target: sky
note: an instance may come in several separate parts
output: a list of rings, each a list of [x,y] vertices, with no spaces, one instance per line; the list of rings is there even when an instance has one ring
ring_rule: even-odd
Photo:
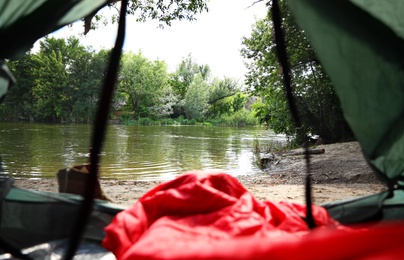
[[[252,5],[256,0],[210,0],[208,4],[209,12],[196,15],[196,21],[173,21],[171,27],[167,26],[162,29],[158,28],[158,22],[150,20],[145,23],[136,22],[134,17],[127,16],[127,29],[124,50],[136,52],[140,51],[150,60],[162,60],[166,62],[170,72],[174,72],[182,60],[190,54],[198,64],[207,64],[211,69],[211,75],[219,78],[228,77],[241,81],[246,70],[243,60],[240,54],[242,37],[247,37],[251,35],[252,26],[257,19],[265,18],[267,8],[264,1]],[[117,24],[111,24],[89,32],[87,36],[80,36],[81,42],[84,46],[91,46],[97,50],[104,48],[110,48],[114,45]],[[68,37],[72,35],[78,36],[83,30],[83,23],[79,22],[70,27],[65,27],[52,35],[56,37]],[[103,12],[117,12],[115,9],[111,10],[107,9]]]

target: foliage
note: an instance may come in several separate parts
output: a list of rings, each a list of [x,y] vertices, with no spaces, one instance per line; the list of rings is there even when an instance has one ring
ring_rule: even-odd
[[[209,103],[210,104],[214,104],[218,101],[224,98],[234,95],[238,89],[238,87],[237,83],[233,80],[229,78],[224,78],[224,80],[220,80],[216,78],[213,81],[212,88],[210,92]]]
[[[159,120],[159,125],[179,125],[179,124],[175,119],[169,118],[164,118]]]
[[[175,74],[172,75],[172,79],[173,87],[174,91],[182,98],[184,98],[188,88],[191,84],[197,74],[200,74],[203,80],[208,81],[210,74],[210,69],[208,65],[200,65],[196,63],[193,59],[191,53],[187,57],[182,60],[177,69]]]
[[[201,65],[197,63],[193,59],[190,53],[186,58],[184,58],[178,66],[175,72],[170,75],[169,84],[172,88],[174,93],[178,98],[178,102],[173,108],[173,116],[177,117],[180,116],[186,116],[185,107],[185,96],[189,88],[195,77],[199,74],[205,82],[209,83],[210,73],[210,69],[208,65]]]
[[[37,76],[34,82],[33,95],[36,101],[35,110],[39,113],[35,116],[45,118],[54,120],[61,117],[66,116],[69,104],[69,86],[67,69],[67,65],[65,62],[63,50],[55,51],[48,51],[45,48],[41,53],[35,57],[39,67],[37,71]]]
[[[209,90],[209,85],[203,79],[202,74],[197,74],[197,76],[193,79],[185,96],[185,105],[184,105],[186,116],[189,118],[193,118],[200,121],[204,119],[206,114],[208,110]]]
[[[230,115],[226,114],[221,116],[220,118],[223,125],[232,126],[242,126],[255,125],[257,124],[257,120],[250,112],[245,109],[242,109]]]
[[[156,104],[161,104],[166,105],[167,103],[164,99],[158,98],[165,93],[164,92],[170,93],[167,84],[168,76],[166,64],[162,61],[149,61],[140,51],[136,54],[131,52],[123,54],[122,62],[117,89],[117,92],[125,93],[126,97],[125,102],[127,109],[134,112],[134,117],[143,116],[149,116],[154,113],[154,115],[159,112],[156,108]],[[152,113],[149,108],[154,106],[155,108]],[[170,112],[162,111],[166,114]],[[161,115],[157,114],[158,118]]]
[[[324,71],[302,30],[297,27],[284,1],[280,1],[281,6],[286,44],[291,70],[295,98],[302,124],[301,133],[320,135],[325,142],[335,142],[351,138],[352,134],[344,120],[332,83]],[[262,104],[256,106],[255,113],[260,119],[265,121],[276,133],[283,133],[292,136],[297,133],[286,102],[281,78],[282,70],[277,59],[272,24],[269,11],[268,17],[256,22],[250,37],[243,38],[244,47],[241,51],[242,56],[250,61],[247,65],[246,83],[251,92],[264,98]]]
[[[228,96],[218,100],[213,104],[211,104],[210,111],[210,116],[213,117],[220,117],[221,115],[232,114],[237,112],[245,107],[248,99],[247,95],[239,91],[234,94],[230,96]]]
[[[247,99],[247,95],[246,95],[241,92],[238,92],[232,97],[231,102],[231,106],[233,111],[236,112],[240,110],[246,105]]]
[[[107,63],[110,54],[110,50],[102,50],[96,53],[89,51],[88,55],[83,55],[83,58],[80,63],[76,63],[77,68],[76,69],[81,77],[75,77],[75,86],[80,86],[77,90],[76,94],[74,98],[74,103],[72,113],[73,117],[80,122],[91,122],[98,106],[98,101]],[[84,60],[86,56],[88,60]]]
[[[228,113],[232,108],[231,99],[229,105],[224,99],[231,97],[235,95],[239,89],[238,83],[229,78],[225,78],[222,80],[215,78],[212,83],[209,93],[209,98],[208,103],[212,106],[211,116],[216,116],[220,115],[224,113]],[[237,112],[234,109],[233,112]]]
[[[15,61],[9,61],[8,65],[10,69],[18,80],[16,85],[9,90],[7,95],[5,99],[0,107],[0,113],[4,119],[11,120],[33,120],[33,107],[35,103],[32,93],[32,88],[35,79],[34,70],[36,63],[34,59],[34,55],[29,52],[20,59]]]
[[[175,107],[177,103],[178,105],[179,97],[173,93],[172,88],[168,85],[162,89],[162,90],[157,100],[157,103],[149,108],[150,115],[155,118],[163,118],[171,116],[174,112],[174,107]]]
[[[139,118],[135,120],[134,120],[132,115],[128,113],[125,113],[121,115],[120,119],[120,123],[126,125],[153,125],[157,126],[164,125],[206,125],[213,125],[208,122],[206,122],[198,123],[195,119],[191,119],[177,118],[178,119],[169,118],[155,119],[147,117]]]
[[[171,74],[169,82],[174,92],[180,100],[173,107],[173,115],[177,117],[182,116],[189,118],[194,118],[199,121],[220,117],[221,115],[234,113],[241,109],[246,103],[246,95],[242,94],[239,84],[234,80],[230,78],[218,79],[220,78],[211,78],[210,73],[210,69],[208,65],[201,65],[195,62],[190,54],[182,60],[175,73]]]
[[[237,82],[229,78],[220,79],[216,78],[211,78],[209,66],[196,63],[189,54],[179,65],[175,73],[169,74],[164,61],[151,61],[139,53],[124,53],[120,67],[117,86],[112,103],[111,119],[122,124],[133,125],[240,125],[254,124],[255,120],[251,120],[251,112],[245,109],[250,96],[240,91],[240,87]],[[0,108],[0,118],[4,120],[23,120],[57,122],[92,122],[98,105],[99,96],[110,51],[105,49],[97,52],[80,44],[77,38],[59,39],[47,37],[41,42],[39,53],[28,53],[21,59],[17,61],[9,61],[9,66],[17,78],[18,83],[9,93],[4,103]]]
[[[47,37],[40,42],[40,48],[39,52],[34,54],[29,52],[19,60],[13,61],[9,61],[9,65],[17,80],[17,85],[11,89],[2,105],[1,114],[4,119],[17,119],[42,121],[61,122],[65,121],[88,122],[92,120],[97,103],[104,70],[108,55],[108,51],[102,51],[95,53],[81,45],[78,39],[73,37],[66,40]],[[11,109],[15,112],[10,113]]]
[[[162,0],[153,0],[141,1],[133,0],[128,3],[127,14],[135,17],[136,21],[140,22],[144,22],[150,19],[159,21],[159,27],[164,28],[165,25],[171,26],[171,22],[174,20],[186,20],[191,21],[196,20],[195,15],[204,11],[208,11],[207,2],[206,0],[191,0],[187,1],[177,0],[166,1]],[[109,21],[114,23],[119,20],[118,13],[117,13],[107,18],[99,12],[95,12],[91,14],[84,19],[84,34],[87,34],[91,30],[97,29],[100,25],[100,23],[106,25]],[[111,8],[118,10],[118,5],[120,5],[121,0],[113,0],[107,5]]]
[[[245,110],[247,95],[241,92],[239,83],[229,78],[220,79],[212,78],[209,66],[196,63],[190,54],[182,60],[174,73],[169,74],[164,61],[150,61],[140,53],[125,53],[122,60],[117,88],[113,99],[111,117],[121,114],[120,119],[124,123],[149,124],[182,124],[193,125],[211,119],[217,119],[238,124],[250,116],[249,111]],[[110,54],[109,50],[101,50],[97,52],[90,48],[82,46],[77,38],[61,39],[46,37],[40,43],[40,50],[36,53],[26,53],[19,61],[8,61],[8,65],[16,76],[18,83],[9,93],[5,101],[0,107],[0,118],[8,120],[23,120],[57,122],[91,122],[94,117],[104,76],[105,68]],[[137,21],[156,20],[162,25],[171,25],[172,20],[195,20],[198,13],[208,10],[207,1],[201,0],[182,1],[178,0],[172,1],[152,0],[150,1],[129,1],[128,14],[133,15]],[[96,12],[85,18],[85,34],[90,29],[94,29],[97,22],[106,22],[106,18]],[[120,0],[111,2],[108,6],[116,8],[120,4]],[[112,21],[118,21],[114,15]]]
[[[119,120],[121,124],[127,125],[131,125],[133,121],[133,117],[132,113],[126,112],[122,113],[119,117]]]
[[[129,2],[127,14],[134,15],[137,21],[145,22],[148,19],[156,20],[160,22],[162,27],[165,24],[170,26],[173,20],[187,20],[191,21],[195,20],[195,14],[200,13],[204,11],[208,11],[207,1],[203,0],[193,0],[185,1],[179,0],[167,1],[159,0],[137,1],[133,0]],[[119,1],[114,1],[109,5],[115,7]],[[116,21],[116,17],[112,17],[112,22]],[[96,17],[98,21],[103,19],[99,17]],[[93,27],[97,27],[94,24]]]

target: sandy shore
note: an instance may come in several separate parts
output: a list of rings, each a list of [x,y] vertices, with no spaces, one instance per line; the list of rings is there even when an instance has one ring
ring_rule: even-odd
[[[320,145],[315,149],[324,149],[324,153],[311,156],[310,169],[313,178],[313,197],[314,203],[318,204],[376,193],[385,189],[384,185],[377,180],[363,157],[359,144],[354,142],[326,145]],[[303,156],[299,155],[292,156],[284,154],[273,154],[274,159],[266,165],[266,174],[236,176],[240,182],[259,199],[277,201],[286,200],[300,203],[304,203],[304,189],[303,182],[306,170],[306,165]],[[101,186],[108,197],[115,203],[125,206],[130,206],[145,193],[161,182],[155,181],[139,181],[101,180]],[[15,180],[15,186],[30,189],[45,191],[57,192],[58,188],[56,178],[55,179],[33,180]]]

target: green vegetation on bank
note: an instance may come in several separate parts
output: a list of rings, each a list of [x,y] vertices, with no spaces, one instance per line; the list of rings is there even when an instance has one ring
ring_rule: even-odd
[[[181,116],[177,118],[172,118],[154,119],[147,117],[143,118],[133,119],[132,115],[127,113],[123,114],[118,118],[112,121],[114,122],[126,125],[182,125],[191,125],[214,126],[251,126],[258,125],[258,120],[249,111],[243,110],[229,116],[225,114],[219,118],[207,119],[201,122],[199,122],[194,119],[187,119]]]
[[[179,64],[175,72],[169,72],[164,61],[147,59],[141,52],[136,53],[128,52],[123,54],[111,114],[111,120],[126,124],[149,125],[163,125],[172,124],[189,125],[204,124],[242,126],[249,125],[257,125],[258,121],[253,115],[251,108],[256,99],[243,91],[240,84],[234,80],[229,78],[220,79],[212,76],[209,66],[197,64],[190,55]],[[108,62],[109,50],[94,51],[90,48],[82,46],[77,38],[60,39],[47,37],[40,42],[40,49],[37,53],[28,52],[21,59],[7,62],[17,80],[17,85],[11,89],[0,108],[0,119],[8,121],[22,120],[40,122],[61,122],[92,123],[98,104],[98,98],[101,90],[104,71]]]

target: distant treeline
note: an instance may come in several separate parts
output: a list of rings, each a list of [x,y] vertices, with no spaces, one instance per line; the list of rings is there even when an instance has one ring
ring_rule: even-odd
[[[197,64],[190,55],[184,58],[175,71],[170,73],[165,62],[158,60],[152,61],[143,56],[142,52],[134,53],[130,52],[123,54],[118,80],[112,106],[111,119],[120,120],[126,123],[135,122],[157,122],[167,118],[166,122],[175,122],[170,119],[178,119],[177,122],[197,123],[209,120],[219,124],[236,125],[252,125],[257,124],[257,119],[251,114],[251,103],[256,100],[241,91],[241,87],[235,80],[228,78],[221,79],[212,77],[209,66]],[[11,89],[0,107],[0,119],[5,120],[21,120],[43,122],[92,122],[96,111],[110,50],[95,51],[80,44],[79,38],[71,37],[66,40],[48,37],[40,41],[40,49],[36,53],[28,52],[20,60],[8,61],[8,65],[16,78],[18,84]]]

